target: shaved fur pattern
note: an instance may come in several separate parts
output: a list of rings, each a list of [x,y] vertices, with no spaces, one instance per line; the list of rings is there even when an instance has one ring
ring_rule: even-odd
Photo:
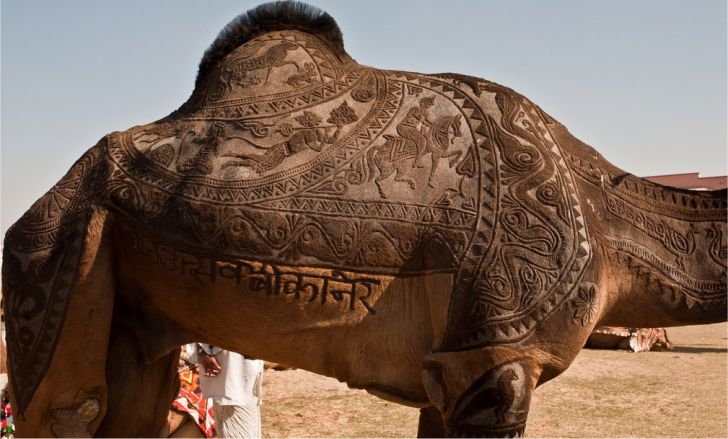
[[[238,47],[256,36],[269,32],[283,30],[297,30],[315,35],[325,41],[338,57],[345,55],[344,49],[343,36],[335,20],[326,12],[316,7],[295,1],[277,1],[263,4],[238,16],[225,26],[214,41],[206,51],[200,63],[196,83],[197,88],[218,62]]]

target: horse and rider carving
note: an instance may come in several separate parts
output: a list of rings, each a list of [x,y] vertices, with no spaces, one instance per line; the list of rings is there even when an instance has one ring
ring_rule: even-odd
[[[387,178],[394,172],[394,181],[407,183],[412,190],[416,189],[416,183],[414,179],[407,176],[410,168],[421,168],[426,166],[421,163],[422,156],[431,153],[431,166],[428,179],[428,186],[433,187],[432,181],[440,159],[449,158],[449,166],[453,167],[464,152],[460,150],[449,150],[454,139],[461,136],[460,123],[461,125],[461,114],[440,116],[433,123],[429,120],[427,110],[434,105],[434,97],[424,97],[419,102],[419,106],[412,107],[401,121],[397,124],[397,135],[384,134],[385,143],[369,150],[368,157],[370,168],[369,180],[374,179],[381,197],[387,198],[386,194],[381,185],[381,181]],[[375,177],[374,168],[380,174]]]

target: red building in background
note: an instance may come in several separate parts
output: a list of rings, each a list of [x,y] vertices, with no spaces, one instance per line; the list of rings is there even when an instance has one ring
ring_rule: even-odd
[[[698,172],[693,173],[675,174],[644,177],[653,182],[660,184],[679,188],[697,190],[712,190],[728,188],[728,179],[726,176],[704,177],[700,177]]]

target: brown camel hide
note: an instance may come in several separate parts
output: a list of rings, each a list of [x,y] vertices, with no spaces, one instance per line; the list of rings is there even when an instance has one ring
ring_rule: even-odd
[[[21,413],[17,429],[22,435],[156,435],[162,428],[175,388],[176,349],[185,342],[204,341],[253,356],[332,376],[382,397],[422,409],[420,435],[505,436],[523,435],[533,389],[568,368],[595,325],[665,326],[726,320],[726,191],[692,192],[656,185],[614,167],[529,100],[510,89],[483,79],[453,74],[426,74],[378,69],[358,64],[345,51],[337,24],[324,12],[296,3],[274,3],[250,11],[229,25],[204,56],[193,94],[180,109],[155,122],[108,134],[73,166],[67,175],[6,233],[3,278],[13,399]],[[141,396],[148,415],[126,426],[134,393]]]

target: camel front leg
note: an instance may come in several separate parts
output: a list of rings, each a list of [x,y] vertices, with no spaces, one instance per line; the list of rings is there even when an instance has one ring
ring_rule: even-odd
[[[471,351],[431,354],[425,362],[424,379],[425,387],[432,402],[443,414],[447,437],[523,437],[532,393],[538,381],[541,369],[534,357],[528,352],[507,348],[485,348]]]
[[[106,210],[94,209],[84,231],[85,238],[72,297],[52,360],[30,403],[21,414],[15,416],[18,435],[42,437],[91,437],[105,414],[107,391],[105,371],[106,358],[114,298],[114,278],[112,270],[112,251],[109,234],[110,224]],[[16,370],[11,360],[10,365],[11,373],[24,374],[23,370]],[[15,405],[15,389],[10,390]]]

